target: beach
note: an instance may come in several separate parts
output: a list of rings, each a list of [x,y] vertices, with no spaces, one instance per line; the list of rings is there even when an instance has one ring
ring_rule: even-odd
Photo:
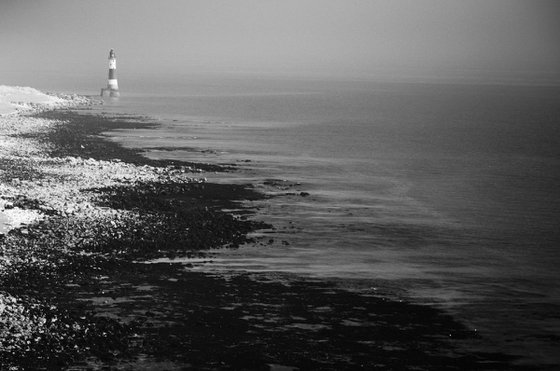
[[[354,281],[350,288],[342,281],[283,272],[263,274],[249,271],[216,273],[197,270],[192,264],[176,263],[182,259],[212,263],[211,251],[234,250],[247,243],[265,248],[273,240],[258,231],[274,230],[275,226],[256,217],[256,206],[274,196],[248,183],[226,181],[237,170],[235,165],[156,159],[144,155],[141,149],[129,148],[103,135],[108,130],[148,131],[160,124],[144,117],[93,114],[90,109],[101,102],[78,96],[59,96],[56,105],[40,103],[0,117],[0,182],[3,229],[0,246],[0,364],[2,369],[247,369],[253,370],[458,369],[542,369],[547,366],[518,364],[516,356],[484,350],[492,342],[442,309],[395,298],[378,291],[370,280]],[[207,180],[211,173],[213,178],[224,175],[221,182]],[[294,197],[308,197],[298,192]]]

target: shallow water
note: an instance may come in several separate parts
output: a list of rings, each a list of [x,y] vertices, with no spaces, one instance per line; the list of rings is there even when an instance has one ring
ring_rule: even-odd
[[[560,88],[536,87],[406,84],[238,79],[226,79],[183,81],[159,92],[148,92],[142,87],[96,108],[95,112],[126,113],[149,116],[161,122],[159,129],[110,132],[111,138],[127,146],[145,149],[147,157],[236,164],[240,171],[227,174],[206,174],[210,181],[250,182],[276,198],[254,203],[259,209],[256,218],[272,223],[276,229],[260,232],[264,245],[252,245],[239,250],[213,252],[211,262],[186,260],[177,262],[195,263],[196,269],[212,272],[250,271],[255,272],[286,272],[335,279],[367,279],[378,285],[399,285],[408,299],[440,305],[488,337],[494,338],[498,349],[526,356],[534,361],[560,363],[554,348],[560,333],[560,285],[558,278],[560,232],[556,226],[560,216],[560,131],[558,127]]]

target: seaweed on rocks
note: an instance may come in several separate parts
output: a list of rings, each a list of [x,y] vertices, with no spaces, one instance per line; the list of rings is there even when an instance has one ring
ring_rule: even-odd
[[[250,185],[224,184],[197,182],[181,183],[177,182],[169,183],[143,183],[137,182],[130,186],[117,186],[96,188],[83,191],[93,191],[101,194],[98,203],[102,206],[127,210],[136,209],[166,212],[178,212],[202,206],[217,210],[242,208],[240,202],[260,200],[266,197],[259,193]]]
[[[236,247],[249,241],[247,234],[255,230],[270,227],[264,223],[240,218],[238,214],[223,209],[241,208],[240,201],[261,199],[262,196],[247,186],[203,183],[138,183],[128,186],[118,186],[98,188],[84,190],[98,195],[95,202],[98,206],[129,211],[131,214],[122,214],[112,227],[93,241],[96,249],[105,249],[105,253],[119,254],[137,259],[184,256],[195,251],[224,247]]]
[[[12,182],[17,184],[22,181],[30,181],[35,179],[39,179],[43,177],[43,173],[36,167],[32,166],[27,162],[25,162],[18,158],[2,158],[0,161],[0,182]]]
[[[72,288],[78,282],[87,285],[93,273],[99,271],[99,258],[75,253],[70,253],[61,246],[61,240],[56,235],[38,234],[39,229],[34,225],[29,225],[25,234],[18,230],[11,231],[1,243],[2,269],[0,269],[0,285],[3,289],[0,293],[0,369],[63,369],[87,357],[99,359],[108,364],[114,359],[124,354],[128,347],[127,342],[123,340],[130,331],[130,326],[114,319],[99,317],[89,308],[77,300]]]
[[[34,118],[39,118],[62,121],[63,123],[56,126],[48,132],[35,134],[40,139],[53,145],[49,154],[55,157],[61,157],[70,156],[109,161],[115,159],[136,165],[144,165],[164,167],[175,164],[189,166],[198,171],[222,171],[231,170],[232,166],[225,166],[210,164],[195,163],[184,161],[153,160],[143,157],[140,150],[125,148],[108,140],[101,134],[110,130],[125,129],[143,129],[156,128],[157,124],[124,117],[108,117],[90,114],[82,114],[75,111],[46,111],[35,114]]]
[[[11,297],[8,307],[11,313],[4,309],[0,323],[0,332],[8,331],[9,335],[3,334],[0,344],[0,369],[44,370],[65,369],[86,356],[101,360],[107,364],[125,354],[127,350],[127,342],[122,340],[130,332],[128,326],[111,319],[103,318],[94,318],[92,314],[62,309],[58,307],[45,305],[28,298],[18,299]],[[25,301],[27,305],[18,307],[13,305],[15,301]],[[12,315],[18,316],[16,320],[9,320]],[[28,321],[21,321],[23,317]],[[9,327],[4,326],[9,323]]]

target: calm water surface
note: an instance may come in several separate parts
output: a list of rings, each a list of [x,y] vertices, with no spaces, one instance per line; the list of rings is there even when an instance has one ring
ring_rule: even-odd
[[[560,87],[404,84],[378,84],[371,82],[345,82],[301,81],[248,78],[225,78],[217,79],[191,79],[167,85],[135,85],[120,98],[95,109],[100,112],[145,115],[161,123],[159,129],[110,132],[111,138],[131,147],[144,148],[148,157],[238,165],[239,171],[229,174],[206,174],[210,181],[249,182],[277,197],[260,203],[257,218],[274,224],[275,230],[258,232],[273,244],[248,246],[239,250],[214,252],[213,263],[198,262],[197,269],[213,272],[249,271],[262,272],[287,272],[334,279],[370,281],[372,287],[391,288],[408,299],[439,305],[495,341],[497,349],[526,356],[531,361],[560,363],[554,344],[560,337],[560,250],[560,124]]]

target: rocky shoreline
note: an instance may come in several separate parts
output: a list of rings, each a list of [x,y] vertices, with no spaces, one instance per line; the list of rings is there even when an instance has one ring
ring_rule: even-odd
[[[91,337],[101,332],[82,322],[88,314],[70,319],[55,301],[80,286],[74,280],[95,279],[100,268],[95,264],[117,264],[122,260],[190,254],[202,249],[233,246],[247,241],[245,233],[258,227],[259,223],[244,220],[219,210],[235,202],[235,194],[248,200],[257,194],[240,186],[205,185],[205,179],[193,177],[204,169],[218,170],[218,167],[162,164],[144,159],[139,155],[118,147],[115,153],[110,153],[111,144],[100,145],[98,135],[83,131],[87,126],[98,134],[108,126],[91,124],[88,119],[114,127],[111,120],[84,116],[67,110],[45,111],[34,105],[34,114],[0,117],[0,134],[3,145],[0,157],[0,206],[5,218],[9,220],[1,237],[0,280],[3,289],[0,295],[0,365],[33,369],[71,364],[75,359],[74,349],[79,353],[83,351],[80,341],[106,343],[100,339],[93,341]],[[68,106],[92,104],[74,96]],[[114,322],[111,333],[114,337],[122,327]]]
[[[248,233],[268,226],[252,219],[248,201],[266,198],[248,185],[206,183],[203,172],[232,170],[215,165],[151,160],[105,139],[100,133],[115,128],[147,128],[154,124],[127,117],[105,117],[88,114],[87,105],[94,103],[76,97],[69,106],[82,105],[81,109],[61,109],[0,118],[0,206],[11,225],[0,238],[0,369],[126,369],[291,370],[324,369],[328,370],[383,369],[514,369],[513,357],[465,350],[479,340],[476,334],[440,310],[376,296],[371,292],[349,292],[331,283],[285,275],[238,274],[224,277],[195,272],[180,264],[152,263],[153,259],[201,255],[204,249],[233,248],[248,242]]]

